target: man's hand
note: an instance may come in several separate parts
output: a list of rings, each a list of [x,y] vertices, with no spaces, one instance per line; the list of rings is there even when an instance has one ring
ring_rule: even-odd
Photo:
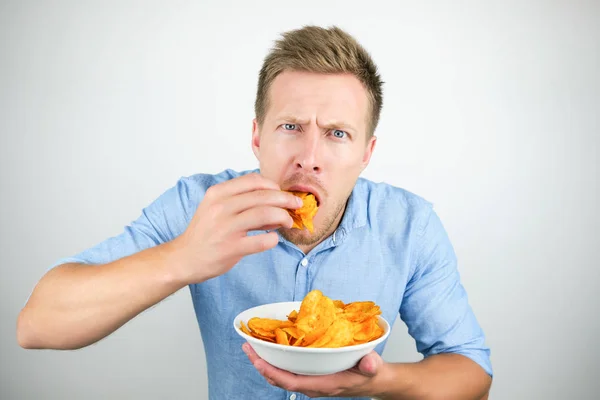
[[[276,368],[259,357],[249,344],[245,343],[242,348],[254,366],[265,378],[269,384],[280,387],[286,390],[305,394],[310,397],[349,397],[376,396],[377,388],[381,389],[381,385],[378,385],[385,368],[385,363],[378,353],[373,351],[362,358],[356,366],[348,370],[333,374],[322,376],[308,376],[298,375]]]
[[[248,231],[274,229],[280,227],[292,227],[293,221],[286,209],[296,209],[302,207],[302,200],[290,193],[281,191],[278,185],[256,173],[252,173],[213,186],[208,189],[185,232],[172,242],[178,259],[173,266],[176,270],[175,274],[186,284],[200,282],[223,274],[229,270],[244,256],[273,248],[278,242],[277,232],[248,236]]]
[[[276,368],[260,358],[247,342],[241,347],[256,368],[269,384],[294,392],[299,392],[311,397],[369,397],[383,399],[405,399],[409,400],[436,399],[488,400],[491,379],[480,366],[468,358],[458,354],[440,354],[431,356],[419,362],[409,363],[387,363],[374,351],[366,355],[352,368],[338,373],[322,376],[308,376],[298,375]]]

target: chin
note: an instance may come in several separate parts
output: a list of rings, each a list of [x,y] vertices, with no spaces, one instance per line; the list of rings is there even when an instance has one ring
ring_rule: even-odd
[[[319,232],[315,227],[315,231],[312,233],[305,229],[302,230],[294,228],[280,228],[279,233],[287,240],[297,245],[310,245],[316,243],[320,238]]]

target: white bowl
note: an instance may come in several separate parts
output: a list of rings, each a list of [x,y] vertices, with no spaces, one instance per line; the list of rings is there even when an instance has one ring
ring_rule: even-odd
[[[288,346],[257,339],[242,332],[240,328],[240,320],[247,326],[247,321],[254,317],[287,320],[287,315],[293,310],[299,311],[301,302],[296,302],[284,302],[267,304],[248,309],[237,315],[233,322],[234,328],[238,334],[248,342],[259,356],[267,362],[279,368],[296,374],[307,375],[324,375],[331,374],[351,368],[357,364],[360,359],[369,353],[389,336],[390,328],[389,323],[379,315],[378,324],[384,331],[383,335],[377,339],[367,343],[337,348],[312,348]]]

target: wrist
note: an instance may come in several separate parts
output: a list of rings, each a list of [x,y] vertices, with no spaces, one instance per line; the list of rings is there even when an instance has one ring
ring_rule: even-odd
[[[179,289],[193,283],[189,271],[191,270],[187,265],[187,258],[184,252],[185,247],[180,242],[180,237],[165,243],[158,247],[160,264],[164,273],[164,278],[167,284],[171,285]]]

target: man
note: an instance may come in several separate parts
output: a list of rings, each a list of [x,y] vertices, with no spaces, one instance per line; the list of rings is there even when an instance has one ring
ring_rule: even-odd
[[[23,348],[77,349],[91,344],[114,332],[134,316],[179,290],[189,286],[204,344],[208,368],[210,398],[215,399],[254,398],[301,399],[311,397],[410,399],[487,399],[492,373],[488,349],[459,279],[454,252],[440,221],[428,202],[400,188],[358,177],[370,160],[376,141],[375,132],[382,104],[381,80],[370,56],[350,35],[337,28],[326,29],[312,26],[285,33],[265,60],[259,76],[251,145],[259,163],[258,170],[238,172],[229,170],[213,175],[203,173],[184,178],[142,211],[142,215],[121,233],[74,257],[61,260],[39,282],[18,319],[18,340]],[[267,364],[232,330],[232,319],[242,310],[265,303],[300,300],[312,289],[320,289],[326,296],[346,302],[371,299],[381,307],[383,317],[392,323],[399,313],[425,359],[415,363],[387,363],[382,360],[383,343],[350,370],[327,376],[297,376]],[[313,192],[318,203],[313,232],[293,228],[289,211],[301,207],[301,201],[289,191]]]

